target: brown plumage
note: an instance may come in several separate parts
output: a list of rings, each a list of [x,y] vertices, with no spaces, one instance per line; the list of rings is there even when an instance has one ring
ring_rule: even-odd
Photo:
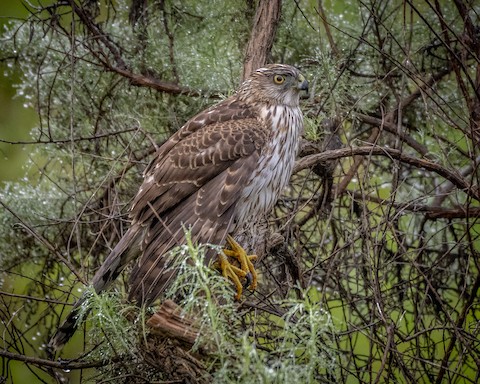
[[[290,178],[303,125],[302,115],[299,106],[299,92],[307,88],[307,82],[296,68],[286,65],[274,64],[258,70],[244,82],[236,94],[196,115],[160,147],[155,157],[145,171],[144,180],[133,202],[131,210],[132,223],[130,227],[93,278],[94,289],[98,292],[107,289],[131,259],[138,258],[130,278],[131,290],[128,298],[140,304],[150,304],[164,291],[175,272],[168,266],[171,262],[168,253],[174,246],[185,243],[185,228],[190,230],[193,243],[223,244],[228,233],[234,235],[239,231],[254,230],[256,223],[268,213]],[[50,346],[56,348],[68,341],[75,330],[75,323],[79,306],[85,299],[81,298],[51,341]],[[212,249],[207,255],[207,262],[217,255]]]

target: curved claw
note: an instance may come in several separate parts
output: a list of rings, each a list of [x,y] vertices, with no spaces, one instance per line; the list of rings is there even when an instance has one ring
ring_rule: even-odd
[[[231,249],[225,249],[218,255],[218,259],[214,266],[222,271],[222,275],[226,278],[230,278],[235,285],[237,290],[236,299],[239,300],[244,289],[248,287],[253,290],[256,290],[257,280],[257,275],[252,261],[256,259],[257,255],[248,255],[242,247],[229,235],[228,235],[226,240]],[[228,256],[237,259],[240,264],[240,268],[233,265],[228,261]],[[245,279],[245,284],[241,283],[240,279]]]
[[[245,289],[249,287],[252,284],[253,280],[253,276],[251,272],[248,272],[245,276],[245,281],[243,285],[244,290]]]
[[[245,272],[245,276],[249,273],[251,273],[252,282],[248,285],[252,290],[256,290],[257,280],[257,273],[252,262],[257,259],[257,255],[247,255],[246,251],[228,234],[226,240],[231,249],[232,250],[224,250],[225,254],[228,256],[236,258],[240,262],[241,270]]]
[[[240,300],[243,289],[240,279],[246,277],[246,273],[239,268],[231,264],[228,260],[227,256],[223,252],[218,255],[218,259],[213,266],[218,269],[221,270],[222,274],[226,279],[230,278],[235,285],[237,292],[235,299]]]

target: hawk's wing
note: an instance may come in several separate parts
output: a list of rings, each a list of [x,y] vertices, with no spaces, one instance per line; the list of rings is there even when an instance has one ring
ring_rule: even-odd
[[[141,303],[149,303],[156,299],[170,279],[173,271],[167,271],[169,260],[165,255],[173,246],[185,243],[184,228],[190,230],[193,242],[221,244],[227,233],[234,216],[236,204],[243,189],[251,179],[258,164],[260,153],[269,131],[254,117],[228,119],[224,111],[221,121],[208,124],[199,124],[186,135],[184,128],[188,128],[188,124],[161,147],[159,156],[149,167],[143,184],[134,201],[132,212],[134,222],[144,226],[146,231],[142,248],[142,254],[131,275],[131,286],[130,297]],[[217,110],[211,109],[200,115],[214,115]],[[198,116],[190,122],[202,121]]]
[[[265,133],[265,127],[261,127],[252,108],[235,100],[228,99],[204,111],[192,118],[160,147],[156,155],[144,172],[144,181],[132,204],[131,215],[134,223],[144,223],[151,219],[153,212],[149,207],[155,203],[155,211],[159,214],[174,206],[195,191],[213,177],[228,168],[229,163],[260,149],[263,144]]]

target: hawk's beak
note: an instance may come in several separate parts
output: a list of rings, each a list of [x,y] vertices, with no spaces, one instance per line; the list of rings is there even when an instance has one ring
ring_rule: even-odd
[[[298,81],[297,88],[300,90],[305,90],[308,94],[308,82],[302,74],[301,73],[298,77]]]

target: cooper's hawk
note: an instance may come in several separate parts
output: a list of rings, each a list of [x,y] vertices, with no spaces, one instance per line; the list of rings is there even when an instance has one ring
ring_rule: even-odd
[[[295,160],[300,135],[303,128],[303,119],[299,104],[299,93],[309,87],[304,77],[296,68],[287,65],[273,64],[257,70],[240,87],[234,95],[195,116],[160,147],[155,157],[145,171],[144,180],[134,200],[131,210],[132,225],[107,258],[93,278],[93,287],[97,293],[107,289],[131,259],[138,258],[130,278],[131,289],[128,297],[140,304],[150,304],[164,291],[175,272],[170,266],[172,261],[168,254],[174,246],[185,243],[185,228],[190,231],[192,241],[196,243],[222,244],[227,240],[235,252],[241,250],[229,236],[255,223],[257,218],[269,212],[289,180]],[[50,343],[54,349],[62,345],[74,334],[80,305],[85,299],[79,300]],[[243,257],[240,264],[242,271],[235,267],[230,267],[224,255],[218,263],[224,274],[235,280],[234,272],[243,277],[255,272],[248,258]],[[212,248],[206,255],[207,262],[218,255]],[[237,290],[241,289],[236,277]]]

